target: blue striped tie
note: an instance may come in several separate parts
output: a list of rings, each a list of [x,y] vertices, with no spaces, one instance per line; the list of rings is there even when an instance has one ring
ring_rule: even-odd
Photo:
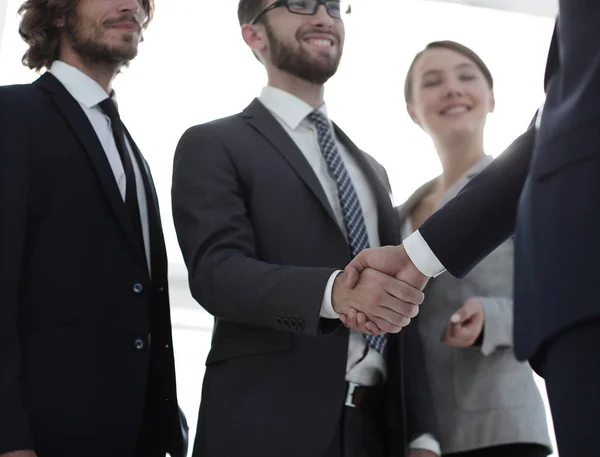
[[[316,128],[321,152],[327,164],[330,174],[336,182],[350,249],[353,258],[364,249],[369,248],[369,242],[363,214],[357,194],[336,146],[333,134],[328,120],[322,112],[314,110],[307,118]],[[363,334],[365,339],[373,349],[382,354],[387,340],[385,335],[378,336]]]

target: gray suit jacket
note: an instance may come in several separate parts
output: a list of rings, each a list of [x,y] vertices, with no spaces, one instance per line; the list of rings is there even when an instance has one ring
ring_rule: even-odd
[[[336,320],[319,318],[325,284],[336,269],[343,269],[351,259],[350,250],[323,189],[308,161],[279,123],[257,99],[241,113],[189,129],[180,140],[175,156],[172,193],[175,228],[188,269],[191,293],[206,310],[216,317],[211,349],[207,359],[194,453],[197,457],[298,457],[322,455],[333,439],[344,409],[349,332]],[[390,337],[387,348],[388,376],[384,386],[386,399],[385,446],[389,456],[403,457],[405,445],[425,432],[437,436],[420,348],[418,330],[409,328]],[[350,151],[366,176],[377,203],[381,244],[396,244],[400,242],[396,215],[389,196],[390,189],[383,167],[357,147],[337,126],[334,134]]]
[[[433,394],[443,453],[457,452],[510,443],[535,443],[550,446],[544,406],[529,364],[516,361],[513,352],[513,239],[501,245],[461,280],[445,274],[431,280],[425,291],[425,301],[415,322],[422,336],[427,369]],[[482,347],[453,348],[439,341],[450,316],[470,297],[481,297],[486,320]],[[421,187],[397,210],[404,238],[412,231],[407,223],[411,211],[420,200],[430,192],[434,184],[434,179]],[[454,197],[469,181],[493,160],[487,155],[444,195],[440,207]]]

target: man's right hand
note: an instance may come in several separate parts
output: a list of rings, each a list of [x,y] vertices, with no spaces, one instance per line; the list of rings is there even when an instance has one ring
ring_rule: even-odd
[[[394,277],[398,280],[412,286],[418,290],[422,290],[430,279],[421,273],[416,267],[405,251],[404,246],[399,246],[387,246],[364,250],[352,260],[345,270],[348,287],[352,288],[356,284],[365,268],[371,268]],[[386,332],[379,324],[364,312],[355,308],[351,308],[345,313],[341,313],[340,320],[348,327],[368,334],[379,335]]]
[[[34,451],[32,450],[22,450],[18,451],[14,451],[2,454],[0,454],[0,457],[37,457]]]
[[[397,333],[411,321],[418,313],[418,306],[423,302],[424,296],[420,290],[376,270],[366,268],[361,273],[357,283],[353,288],[349,287],[345,273],[338,274],[334,282],[332,296],[332,304],[335,311],[341,315],[345,315],[352,309],[364,314],[384,333]]]

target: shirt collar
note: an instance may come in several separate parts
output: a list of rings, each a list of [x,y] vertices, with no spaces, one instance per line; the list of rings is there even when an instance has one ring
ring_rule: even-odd
[[[87,108],[93,108],[101,102],[109,97],[105,90],[94,80],[76,68],[61,61],[54,61],[49,71],[54,76],[59,80],[75,100]],[[116,103],[114,91],[110,95]]]
[[[314,108],[304,101],[294,95],[277,88],[270,86],[265,86],[262,91],[259,100],[269,111],[280,119],[292,130],[296,130],[299,126],[314,109]],[[325,102],[317,109],[321,112],[328,118]]]

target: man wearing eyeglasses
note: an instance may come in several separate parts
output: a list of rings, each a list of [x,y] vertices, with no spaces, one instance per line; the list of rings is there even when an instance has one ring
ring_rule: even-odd
[[[410,326],[398,335],[371,338],[340,326],[339,315],[352,306],[371,311],[381,325],[406,325],[416,315],[422,294],[398,281],[368,270],[352,293],[346,287],[342,270],[351,257],[366,247],[398,243],[399,232],[389,195],[389,184],[383,167],[363,152],[328,118],[323,98],[323,84],[336,73],[344,43],[343,15],[351,11],[346,3],[331,0],[240,0],[238,12],[243,38],[268,72],[268,86],[242,113],[189,129],[180,140],[175,157],[172,195],[175,226],[189,272],[191,292],[201,305],[216,317],[212,346],[207,362],[194,456],[253,457],[367,457],[402,456],[409,447],[411,456],[431,456],[439,453],[416,327]]]

